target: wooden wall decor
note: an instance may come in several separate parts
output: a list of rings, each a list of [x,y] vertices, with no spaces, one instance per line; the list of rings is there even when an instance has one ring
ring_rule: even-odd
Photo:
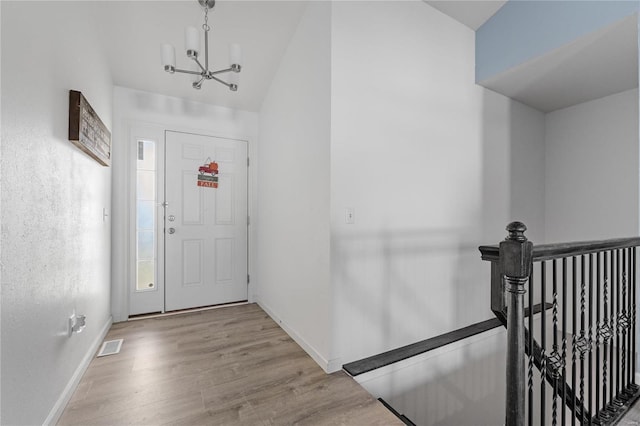
[[[69,90],[69,140],[94,159],[104,166],[109,166],[111,154],[111,135],[109,131],[102,121],[83,95],[80,91]]]

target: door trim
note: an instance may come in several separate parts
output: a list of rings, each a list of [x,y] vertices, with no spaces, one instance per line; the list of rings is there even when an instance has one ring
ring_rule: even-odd
[[[253,129],[250,122],[246,123],[247,131],[240,133],[232,133],[210,129],[205,129],[126,118],[122,118],[113,136],[121,141],[114,146],[114,161],[112,165],[114,170],[112,216],[112,272],[111,311],[115,322],[127,321],[130,315],[130,279],[135,267],[132,258],[132,237],[130,216],[132,187],[136,184],[132,170],[132,150],[126,149],[134,134],[149,138],[159,134],[164,140],[164,132],[169,131],[205,135],[247,142],[248,154],[251,161],[248,170],[248,213],[251,218],[251,223],[248,228],[248,273],[252,278],[248,286],[248,303],[255,302],[255,290],[258,283],[255,272],[255,232],[257,220],[257,198],[256,194],[257,180],[257,159],[256,146],[250,140],[257,135],[257,129]]]
[[[150,129],[135,126],[131,128],[127,149],[129,156],[128,168],[130,180],[129,184],[128,235],[127,243],[129,248],[128,255],[127,289],[128,295],[128,316],[154,312],[164,312],[164,254],[159,248],[164,246],[164,231],[163,210],[161,205],[164,194],[164,131],[160,129]],[[156,216],[155,233],[155,248],[156,252],[155,263],[156,277],[155,281],[156,285],[155,290],[138,292],[135,289],[137,260],[136,255],[137,219],[136,215],[137,201],[136,197],[137,185],[137,170],[136,166],[137,154],[137,142],[141,140],[147,140],[155,142],[156,146],[156,195],[155,212]],[[135,309],[136,305],[146,312]],[[150,308],[143,308],[146,304]]]

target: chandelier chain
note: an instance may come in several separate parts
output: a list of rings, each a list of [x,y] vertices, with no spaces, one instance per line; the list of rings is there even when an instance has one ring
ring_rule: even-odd
[[[204,7],[205,16],[204,19],[204,23],[202,26],[203,30],[208,32],[210,30],[210,26],[208,24],[208,11],[209,11],[207,7]]]

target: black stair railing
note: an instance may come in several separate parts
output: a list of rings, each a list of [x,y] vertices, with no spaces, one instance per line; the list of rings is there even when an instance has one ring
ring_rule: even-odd
[[[635,247],[640,246],[640,237],[588,242],[534,245],[525,237],[526,226],[518,221],[507,225],[508,237],[497,246],[481,246],[482,259],[491,262],[491,309],[507,329],[506,425],[544,424],[561,425],[607,425],[616,423],[640,395],[640,389],[635,379],[637,343],[636,338],[637,256]],[[524,315],[535,306],[545,307],[536,315]]]

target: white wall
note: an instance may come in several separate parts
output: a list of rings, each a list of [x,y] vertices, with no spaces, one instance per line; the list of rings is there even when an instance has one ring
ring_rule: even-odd
[[[505,225],[512,220],[518,220],[526,224],[528,229],[526,234],[530,240],[537,244],[545,242],[544,190],[545,184],[545,125],[543,113],[490,90],[482,90],[482,186],[482,241],[496,243],[496,230],[502,231],[506,237]],[[499,240],[504,237],[500,233]]]
[[[511,199],[511,217],[525,223],[528,229],[526,236],[536,244],[546,243],[545,199],[545,115],[538,111],[518,102],[509,101],[510,109],[510,132],[509,139],[511,143],[510,172],[512,185],[510,189]]]
[[[89,3],[2,2],[2,159],[1,215],[2,233],[2,371],[2,424],[39,424],[54,422],[79,376],[110,324],[110,222],[103,220],[103,208],[110,210],[112,169],[99,164],[68,141],[69,88],[81,91],[108,127],[111,128],[112,106],[112,83],[102,46],[98,43],[95,30],[96,18]],[[83,333],[67,337],[68,317],[74,312],[87,315],[87,327]]]
[[[601,239],[638,235],[639,202],[638,119],[638,93],[636,89],[549,113],[546,117],[546,232],[549,242]]]
[[[165,130],[186,131],[201,134],[245,140],[249,141],[249,157],[255,159],[258,128],[258,114],[203,103],[120,87],[114,87],[114,119],[113,154],[114,158],[113,193],[113,248],[112,252],[113,260],[112,312],[114,321],[124,321],[128,318],[129,286],[132,282],[133,266],[128,264],[131,238],[129,224],[129,213],[133,207],[130,203],[130,171],[132,161],[128,144],[132,143],[130,133],[132,128],[148,133],[163,141]],[[255,217],[257,168],[257,161],[252,161],[249,171],[249,214]],[[249,231],[249,273],[256,277],[252,270],[256,251],[255,228],[253,224]],[[255,287],[255,282],[249,286],[249,299],[252,300]]]
[[[330,357],[332,311],[329,269],[330,141],[331,47],[330,18],[331,4],[327,2],[310,2],[288,47],[260,111],[260,136],[259,153],[260,177],[258,186],[259,202],[259,302],[322,367],[328,370],[336,369]]]
[[[333,5],[332,26],[331,185],[332,256],[331,266],[336,312],[333,334],[336,339],[333,356],[344,363],[405,345],[492,317],[490,309],[489,266],[481,262],[477,245],[497,243],[506,236],[505,225],[515,219],[533,222],[532,231],[537,240],[544,239],[543,218],[544,207],[542,202],[544,159],[543,114],[474,85],[474,32],[422,2],[339,2]],[[512,167],[511,158],[533,153],[529,169]],[[355,209],[355,224],[345,224],[345,208]],[[521,188],[534,196],[536,202],[524,202],[520,196]]]

